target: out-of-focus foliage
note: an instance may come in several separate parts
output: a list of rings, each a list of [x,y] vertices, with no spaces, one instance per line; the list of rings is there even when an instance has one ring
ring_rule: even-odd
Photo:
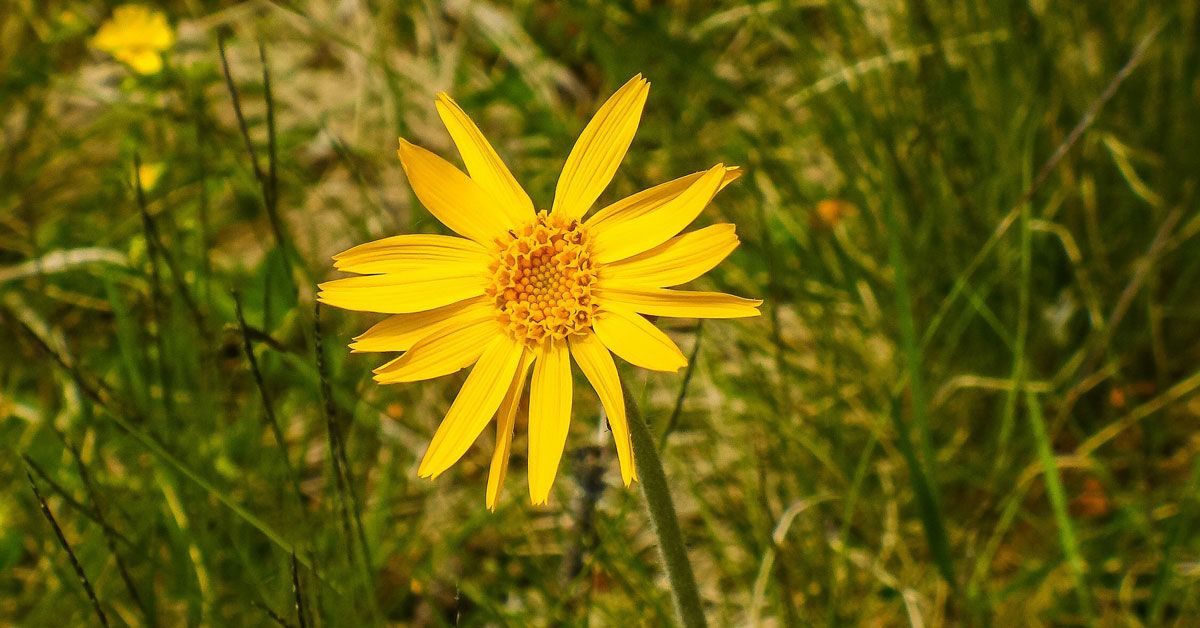
[[[767,297],[760,320],[662,323],[695,361],[690,376],[629,371],[625,379],[657,432],[711,623],[715,625],[889,625],[1189,622],[1198,608],[1200,302],[1197,298],[1200,66],[1198,3],[1182,2],[495,2],[171,2],[159,4],[175,33],[160,72],[140,74],[92,45],[113,7],[93,2],[4,0],[0,19],[0,623],[29,626],[94,625],[98,615],[30,487],[30,474],[112,625],[374,625],[668,625],[671,604],[639,493],[622,489],[595,398],[580,385],[569,451],[548,509],[527,505],[522,436],[497,513],[482,508],[491,430],[455,469],[433,483],[415,478],[416,462],[462,379],[379,388],[369,378],[378,358],[350,354],[345,345],[372,317],[322,309],[313,309],[313,285],[333,275],[328,256],[357,241],[441,228],[414,200],[394,154],[398,135],[452,157],[432,96],[445,89],[474,117],[540,206],[548,206],[563,158],[600,99],[638,71],[654,82],[638,136],[605,200],[724,161],[748,170],[700,219],[737,222],[743,246],[698,286]],[[218,50],[222,38],[250,142],[244,142]],[[260,384],[242,347],[252,346]]]

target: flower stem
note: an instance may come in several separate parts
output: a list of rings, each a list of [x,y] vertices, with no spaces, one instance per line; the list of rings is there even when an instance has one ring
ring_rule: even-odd
[[[654,440],[646,423],[641,415],[636,402],[626,388],[624,395],[635,460],[641,487],[658,541],[659,550],[667,573],[675,609],[681,624],[687,628],[704,627],[706,623],[693,570],[689,561],[663,467]]]

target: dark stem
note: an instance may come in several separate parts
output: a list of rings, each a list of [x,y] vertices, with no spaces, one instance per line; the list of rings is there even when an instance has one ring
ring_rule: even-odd
[[[246,357],[263,405],[264,413],[264,419],[271,431],[296,497],[302,519],[306,516],[306,500],[300,486],[298,476],[288,454],[286,440],[279,422],[275,414],[273,404],[258,363],[251,341],[249,329],[244,317],[241,298],[238,292],[234,291],[232,295],[235,307],[235,313],[241,332],[243,344],[243,350]]]
[[[291,555],[291,570],[292,590],[294,598],[295,609],[300,628],[306,628],[308,627],[306,606],[300,582],[298,564],[294,551]]]
[[[106,615],[102,609],[93,587],[61,529],[39,489],[31,473],[27,470],[26,475],[43,514],[51,526],[60,545],[67,554],[72,566],[82,585],[101,625],[106,627],[110,625]]]
[[[690,382],[694,374],[702,338],[703,320],[697,322],[694,333],[694,341],[692,350],[688,358],[687,366],[676,399],[674,408],[658,440],[659,449],[665,448],[668,437],[675,429],[682,410]]]

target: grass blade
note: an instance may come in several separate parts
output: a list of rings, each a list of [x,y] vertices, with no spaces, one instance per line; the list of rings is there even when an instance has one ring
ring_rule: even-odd
[[[1080,553],[1073,525],[1069,515],[1066,496],[1061,480],[1052,446],[1048,437],[1041,407],[1034,393],[1026,391],[1026,400],[1031,430],[1033,434],[1049,497],[1063,550],[1075,581],[1076,592],[1081,609],[1090,622],[1094,622],[1094,610],[1087,580],[1085,563]]]
[[[240,295],[234,291],[233,296],[235,312],[242,338],[242,348],[260,396],[264,411],[264,419],[271,432],[293,489],[301,515],[304,516],[306,512],[305,504],[306,500],[299,484],[299,478],[288,454],[286,440],[275,413],[274,407],[258,364],[250,338],[250,333],[244,317]]]
[[[902,419],[900,407],[895,408],[890,412],[897,435],[898,444],[911,474],[924,531],[939,572],[945,581],[957,592],[958,586],[952,562],[950,545],[936,488],[932,481],[935,465],[935,456],[931,440],[927,400],[923,383],[922,362],[923,353],[917,337],[905,255],[903,251],[898,220],[891,202],[884,201],[883,208],[889,247],[889,259],[895,274],[895,286],[902,350],[904,354],[911,399],[913,421],[916,425],[923,462],[915,453],[907,422]]]
[[[168,414],[175,415],[173,379],[168,364],[164,337],[166,325],[165,299],[159,264],[160,251],[148,210],[140,174],[141,166],[140,157],[135,153],[133,166],[136,198],[144,233],[151,274],[150,280],[151,294],[150,309],[152,337],[156,352],[159,381],[162,390],[163,406]]]
[[[95,485],[78,449],[75,444],[67,440],[65,434],[59,433],[60,438],[64,441],[73,458],[82,481],[96,519],[100,524],[106,544],[115,561],[120,576],[128,594],[143,616],[149,626],[156,626],[157,622],[152,612],[143,599],[129,572],[124,559],[117,546],[117,538],[106,520]],[[81,401],[86,419],[89,423],[92,419],[92,409],[90,401],[85,398]]]
[[[265,173],[260,164],[242,107],[239,92],[233,79],[227,57],[224,38],[218,38],[218,45],[226,86],[229,92],[236,119],[255,177],[258,182],[266,213],[277,245],[281,250],[293,295],[299,292],[294,272],[295,261],[289,238],[278,211],[277,158],[274,102],[265,50],[260,41],[259,50],[263,78],[264,98],[267,113],[268,151],[268,168]]]
[[[330,448],[330,454],[347,541],[352,547],[356,538],[361,551],[361,563],[363,586],[368,594],[374,591],[372,572],[373,564],[362,518],[360,505],[354,485],[354,480],[346,452],[344,435],[338,423],[330,381],[325,362],[320,314],[321,306],[318,302],[314,306],[314,338],[315,354],[323,412],[325,416]],[[378,617],[378,609],[373,594],[369,596],[372,601],[369,607],[374,616]],[[348,516],[353,518],[353,534],[349,523]]]
[[[60,545],[67,554],[73,568],[81,583],[101,625],[107,628],[109,624],[107,617],[100,605],[94,589],[47,503],[43,497],[31,473],[27,471],[26,476],[30,485],[39,504],[43,515],[51,526]]]
[[[300,628],[307,628],[308,624],[307,615],[308,615],[300,581],[298,564],[294,551],[290,557],[292,592],[293,592],[295,609]]]

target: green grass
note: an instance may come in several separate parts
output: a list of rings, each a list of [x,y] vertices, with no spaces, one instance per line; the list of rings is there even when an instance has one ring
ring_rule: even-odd
[[[334,275],[329,256],[353,244],[393,234],[443,229],[415,200],[394,154],[399,134],[450,158],[455,152],[432,107],[435,92],[448,90],[474,118],[540,206],[548,206],[561,163],[589,115],[609,93],[638,71],[654,82],[638,136],[603,202],[722,161],[747,168],[697,223],[736,222],[743,245],[695,287],[765,298],[762,318],[734,321],[659,321],[696,362],[686,376],[619,368],[657,440],[710,625],[1190,625],[1199,611],[1200,361],[1200,117],[1200,3],[922,3],[568,3],[542,2],[165,4],[179,37],[162,75],[138,78],[86,43],[111,8],[84,2],[13,0],[0,15],[0,625],[24,625],[238,625],[666,625],[674,620],[671,599],[641,492],[622,488],[610,436],[597,428],[599,402],[579,377],[569,448],[548,508],[528,505],[522,428],[497,512],[482,507],[493,431],[436,483],[416,478],[417,463],[463,377],[380,388],[369,377],[381,356],[351,355],[345,345],[377,317],[313,306],[314,284]],[[136,162],[163,166],[138,195]],[[843,202],[832,221],[816,210],[823,199]]]

